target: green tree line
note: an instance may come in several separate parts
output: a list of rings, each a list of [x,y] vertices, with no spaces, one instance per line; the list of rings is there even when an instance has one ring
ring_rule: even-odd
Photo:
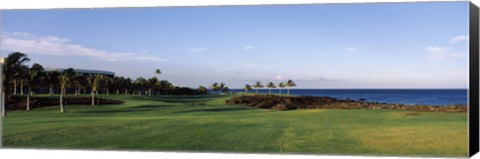
[[[26,110],[30,111],[30,98],[37,92],[41,92],[47,90],[49,96],[59,93],[60,111],[65,112],[63,98],[68,92],[76,96],[82,94],[90,93],[92,101],[90,105],[95,105],[95,96],[101,93],[105,95],[115,94],[116,95],[145,95],[147,96],[163,94],[207,94],[208,90],[201,86],[197,89],[192,89],[185,87],[181,87],[175,86],[167,80],[161,80],[156,77],[147,78],[139,77],[135,79],[119,76],[112,77],[107,75],[97,74],[83,75],[76,72],[73,68],[69,68],[62,71],[50,70],[46,70],[42,65],[35,63],[29,67],[25,63],[30,61],[26,54],[19,52],[12,52],[6,58],[3,71],[4,75],[4,86],[2,91],[6,97],[7,104],[11,97],[19,95],[23,97],[26,93]],[[157,75],[161,74],[160,68],[153,71]]]

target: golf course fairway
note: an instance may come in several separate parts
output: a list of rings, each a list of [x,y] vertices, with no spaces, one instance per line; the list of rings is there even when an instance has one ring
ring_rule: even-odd
[[[261,153],[314,154],[393,156],[439,156],[466,157],[468,152],[468,136],[467,113],[430,112],[391,110],[317,109],[280,111],[267,109],[258,109],[246,106],[226,105],[224,101],[235,95],[160,96],[130,96],[102,95],[106,98],[124,100],[125,104],[113,105],[65,105],[66,113],[59,113],[59,106],[49,106],[28,111],[22,110],[10,111],[3,121],[3,147],[10,148],[71,149],[98,150],[170,151]]]

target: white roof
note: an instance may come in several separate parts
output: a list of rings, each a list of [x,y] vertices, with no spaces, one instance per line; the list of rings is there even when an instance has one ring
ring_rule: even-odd
[[[115,73],[110,71],[97,70],[81,69],[73,68],[74,71],[78,73],[93,74],[103,74],[108,75],[115,76]],[[62,72],[62,71],[67,69],[64,68],[46,68],[47,71],[55,71]]]

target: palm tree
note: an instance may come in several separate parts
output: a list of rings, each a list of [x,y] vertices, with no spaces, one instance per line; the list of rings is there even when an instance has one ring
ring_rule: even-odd
[[[246,93],[249,93],[247,92],[253,88],[248,84],[245,84],[244,88],[242,89],[244,89]]]
[[[280,82],[279,85],[280,90],[279,88],[279,94],[281,94],[282,88],[285,88],[286,86],[284,82]]]
[[[140,94],[145,93],[145,89],[148,83],[146,79],[142,77],[138,77],[135,82],[137,87],[138,93],[138,95],[142,95]]]
[[[229,94],[230,90],[228,86],[224,86],[226,87],[222,88],[223,93]]]
[[[166,80],[161,80],[158,85],[159,85],[159,87],[163,92],[164,90],[164,94],[168,94],[168,90],[169,90],[174,88],[173,84]]]
[[[160,69],[156,69],[155,72],[155,74],[160,75],[162,74],[162,71]],[[155,83],[156,86],[160,87],[160,83],[158,81],[156,85]],[[157,80],[158,80],[158,79],[157,78]]]
[[[216,82],[214,83],[210,86],[210,89],[214,91],[214,92],[218,92],[216,91],[220,90],[220,85]]]
[[[269,82],[267,85],[267,86],[269,89],[269,94],[271,94],[271,90],[272,88],[276,88],[276,86],[273,82]]]
[[[218,90],[222,90],[223,91],[226,86],[225,83],[222,82],[222,84],[221,82],[218,88]]]
[[[79,93],[80,94],[81,89],[85,86],[84,85],[85,76],[83,76],[79,73],[76,73],[72,78],[72,82],[75,89],[75,95],[76,97]]]
[[[46,75],[45,78],[46,76],[45,80],[49,86],[49,96],[53,95],[54,93],[54,88],[59,82],[59,78],[58,78],[60,74],[58,71],[47,71],[45,75]]]
[[[12,89],[16,92],[16,76],[17,78],[21,71],[21,67],[25,67],[23,63],[30,61],[30,59],[23,53],[18,52],[14,52],[9,54],[5,60],[4,64],[3,77],[3,85],[2,96],[6,96],[8,101],[9,99],[10,101],[10,93]],[[2,116],[6,116],[6,103],[2,109]],[[11,83],[13,83],[13,87],[9,87]]]
[[[27,67],[23,64],[26,62],[30,61],[26,54],[18,52],[13,52],[8,55],[5,62],[4,69],[5,70],[4,74],[10,78],[5,78],[5,85],[3,86],[7,86],[7,84],[12,83],[13,85],[13,95],[16,95],[17,89],[17,83],[18,81],[25,72]]]
[[[139,86],[138,82],[134,81],[132,81],[131,87],[132,91],[132,95],[135,96],[136,96],[140,93],[138,93],[139,91],[138,90],[140,86]]]
[[[42,76],[38,75],[41,74],[44,69],[40,64],[34,63],[28,70],[27,78],[26,79],[26,83],[28,88],[27,101],[26,106],[26,110],[29,111],[30,109],[30,97],[31,97],[33,93],[33,89],[34,85],[39,83],[40,79],[38,78]]]
[[[113,78],[112,78],[108,76],[103,76],[102,82],[104,83],[103,85],[105,86],[104,90],[104,94],[109,95],[110,89],[113,85]]]
[[[156,69],[155,72],[155,74],[161,75],[162,73],[160,69]]]
[[[99,92],[98,91],[98,88],[103,78],[103,75],[97,74],[96,75],[92,75],[88,77],[87,76],[88,83],[90,86],[91,90],[90,94],[91,92],[91,105],[94,106],[95,104],[95,93]]]
[[[25,75],[28,69],[28,67],[24,65],[22,65],[18,67],[18,74],[17,74],[11,78],[13,78],[14,90],[13,95],[16,95],[17,93],[17,89],[18,85],[20,85],[20,86],[19,90],[21,95],[23,95],[24,80],[26,75]],[[20,84],[18,84],[19,82]]]
[[[228,85],[227,87],[225,83],[220,83],[219,90],[222,90],[223,93],[228,94],[230,90],[229,91]]]
[[[124,78],[122,77],[117,77],[119,76],[115,77],[114,77],[112,81],[114,82],[112,82],[114,89],[114,91],[116,95],[119,95],[120,91],[120,89],[124,87],[123,82]]]
[[[159,86],[159,81],[157,77],[151,77],[153,78],[149,78],[147,81],[148,89],[148,95],[151,96],[152,94],[152,90],[157,88],[158,84]]]
[[[60,110],[63,114],[65,110],[64,108],[63,101],[63,97],[66,93],[65,94],[66,89],[71,82],[72,78],[73,77],[75,73],[72,68],[70,68],[68,69],[63,71],[63,72],[59,77],[60,87],[61,91],[60,96]]]
[[[20,95],[22,95],[22,97],[24,93],[25,83],[28,77],[28,74],[29,70],[28,66],[20,66],[20,72],[18,76],[17,75],[17,80],[21,81],[20,82]]]
[[[290,87],[295,87],[296,85],[292,80],[288,80],[286,84],[286,85],[288,89],[287,91],[289,92],[286,94],[290,95]]]
[[[256,87],[256,92],[258,95],[258,88],[263,88],[263,86],[261,82],[260,81],[256,81],[256,82],[253,86],[255,89]]]
[[[129,89],[130,91],[133,87],[133,84],[131,78],[126,78],[126,79],[122,81],[124,82],[122,82],[124,86],[125,95],[129,95]]]

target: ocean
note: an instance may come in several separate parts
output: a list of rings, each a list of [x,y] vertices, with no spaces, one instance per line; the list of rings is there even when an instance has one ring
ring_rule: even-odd
[[[289,93],[293,95],[310,96],[327,96],[339,99],[348,99],[359,100],[363,98],[367,101],[372,102],[393,103],[406,104],[410,105],[413,104],[436,105],[443,106],[441,105],[463,104],[467,105],[467,97],[468,93],[467,89],[291,89]],[[267,93],[270,91],[267,89],[259,89],[259,93]],[[242,89],[232,89],[231,92],[246,92]],[[280,91],[277,89],[272,89],[272,93],[277,93]],[[282,88],[282,94],[286,94],[287,90]],[[256,92],[255,89],[248,91],[252,93]]]

